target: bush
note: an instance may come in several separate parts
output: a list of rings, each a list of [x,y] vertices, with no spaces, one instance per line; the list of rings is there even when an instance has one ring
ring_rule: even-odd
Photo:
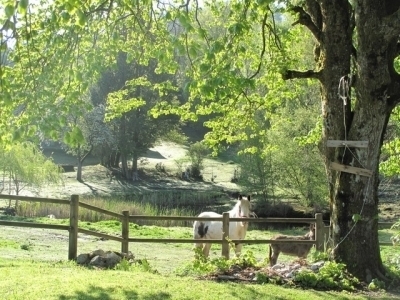
[[[300,272],[295,275],[294,280],[295,283],[303,287],[306,287],[324,290],[331,290],[335,289],[340,290],[346,290],[353,291],[360,284],[359,280],[347,272],[345,264],[333,262],[326,262],[324,266],[320,268],[319,272],[315,273],[310,270],[305,270]]]
[[[196,179],[202,179],[201,172],[204,168],[204,159],[208,156],[209,152],[209,151],[206,145],[200,142],[199,142],[192,144],[189,148],[187,155],[189,158],[191,165],[190,176]]]

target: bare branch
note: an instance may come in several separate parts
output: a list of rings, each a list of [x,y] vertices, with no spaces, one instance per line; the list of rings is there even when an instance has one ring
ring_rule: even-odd
[[[291,8],[291,10],[299,14],[299,17],[297,21],[292,24],[293,26],[299,24],[306,26],[311,32],[317,40],[319,43],[321,40],[321,34],[322,34],[320,30],[312,20],[310,16],[307,12],[305,12],[303,8],[299,6],[295,6]]]
[[[322,71],[316,72],[312,70],[303,71],[290,70],[286,70],[286,72],[282,74],[283,79],[285,80],[299,78],[314,78],[320,80],[322,76]]]
[[[189,8],[190,0],[187,0],[186,3],[179,6],[178,9],[185,8],[187,14],[189,12]]]
[[[262,49],[260,55],[260,61],[258,65],[257,69],[253,75],[249,77],[252,79],[260,72],[262,64],[262,59],[265,53],[266,49],[265,31],[266,24],[268,15],[268,13],[267,12],[264,16],[262,23],[262,28],[261,26],[262,32]]]

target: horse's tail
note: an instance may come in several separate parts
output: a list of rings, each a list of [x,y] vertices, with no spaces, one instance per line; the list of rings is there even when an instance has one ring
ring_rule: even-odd
[[[271,262],[272,256],[272,248],[270,243],[269,245],[269,262]]]
[[[208,231],[208,226],[206,226],[204,222],[200,222],[199,221],[198,226],[195,226],[194,231],[194,239],[204,238],[206,235]]]

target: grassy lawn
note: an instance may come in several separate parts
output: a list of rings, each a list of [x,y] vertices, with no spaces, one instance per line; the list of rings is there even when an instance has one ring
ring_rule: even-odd
[[[78,266],[70,262],[46,262],[0,259],[0,291],[4,300],[19,299],[111,299],[200,299],[204,300],[227,299],[294,299],[298,300],[307,299],[372,299],[365,295],[345,293],[294,289],[268,284],[261,285],[251,284],[241,284],[226,282],[211,282],[189,277],[179,277],[172,275],[153,274],[139,270],[120,271],[114,270],[93,270]],[[385,294],[377,294],[375,299],[385,299]]]
[[[148,299],[309,299],[396,299],[396,297],[385,293],[353,294],[346,292],[327,292],[290,288],[269,284],[251,284],[200,280],[192,276],[182,277],[178,275],[181,268],[193,260],[194,254],[191,244],[141,243],[130,243],[130,249],[138,259],[146,258],[153,269],[158,270],[157,275],[135,266],[128,270],[98,270],[77,266],[72,262],[67,262],[68,232],[52,230],[2,226],[0,233],[0,299]],[[192,238],[192,229],[188,227],[172,227],[142,226],[130,224],[130,237],[163,238]],[[78,241],[78,254],[92,251],[96,249],[119,251],[121,246],[118,242],[99,239],[95,237],[79,234]],[[80,222],[80,227],[116,235],[120,234],[120,223],[109,220],[94,223],[90,222]],[[252,251],[259,262],[263,263],[268,255],[268,245],[244,245],[243,251]],[[278,233],[278,230],[249,230],[247,239],[264,239]],[[398,251],[397,247],[381,247],[384,260]],[[279,231],[279,233],[301,235],[307,230],[303,228]],[[221,245],[213,245],[211,255],[212,259],[220,256]],[[34,222],[57,223],[66,224],[67,220],[38,219]],[[381,240],[386,242],[392,233],[389,229],[380,231]],[[293,257],[280,255],[279,262],[293,261]],[[311,254],[308,260],[313,260]]]

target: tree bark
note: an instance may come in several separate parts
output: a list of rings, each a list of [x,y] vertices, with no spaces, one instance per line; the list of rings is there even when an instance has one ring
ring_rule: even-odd
[[[77,172],[77,176],[76,179],[81,182],[82,180],[82,171],[83,163],[88,156],[89,155],[90,155],[93,150],[93,145],[91,145],[89,150],[83,155],[82,156],[81,150],[79,150],[77,158],[78,162]]]
[[[397,42],[399,31],[388,12],[385,1],[359,0],[352,8],[347,0],[322,0],[318,1],[306,0],[304,7],[294,9],[299,13],[299,23],[309,28],[316,38],[318,43],[316,52],[317,70],[309,73],[309,77],[319,79],[321,84],[322,113],[324,122],[321,149],[325,155],[325,161],[329,185],[334,260],[346,263],[349,271],[359,278],[368,282],[375,278],[384,279],[384,270],[380,254],[378,234],[378,196],[380,151],[391,111],[399,100],[399,77],[393,66],[394,59],[397,55]],[[372,170],[372,177],[367,177],[333,170],[329,167],[331,162]],[[345,140],[368,141],[368,148],[328,148],[325,143],[329,140]],[[306,73],[289,72],[284,76],[303,78]],[[349,84],[347,89],[337,90],[342,78]],[[355,63],[353,67],[356,71],[355,76],[350,75],[352,58]],[[353,28],[357,30],[355,47],[353,43]],[[391,12],[397,17],[399,12]],[[351,90],[356,93],[351,98]],[[349,81],[353,76],[356,81]]]

